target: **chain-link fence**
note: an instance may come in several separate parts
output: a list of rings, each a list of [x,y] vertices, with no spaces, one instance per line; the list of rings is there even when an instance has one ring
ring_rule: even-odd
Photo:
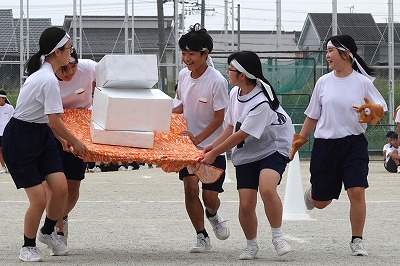
[[[174,26],[174,17],[168,16],[161,20],[156,16],[150,17],[134,17],[134,30],[132,30],[132,17],[116,16],[82,16],[82,27],[74,27],[74,16],[65,16],[63,27],[71,36],[80,56],[98,61],[106,54],[157,54],[159,62],[159,83],[155,86],[173,97],[177,73],[183,67],[180,61],[180,52],[175,46],[177,37]],[[304,112],[309,102],[316,80],[328,71],[324,51],[301,51],[295,50],[273,51],[267,50],[257,51],[262,61],[264,74],[272,84],[279,96],[283,106],[296,125],[296,131],[299,131],[305,117]],[[24,63],[29,55],[37,51],[40,33],[52,24],[49,19],[29,19],[29,29],[21,35],[20,30],[20,22],[18,18],[13,18],[11,10],[0,10],[0,89],[6,91],[12,104],[15,105],[21,82],[20,46],[21,40],[26,45],[29,39],[29,46],[22,46],[22,58]],[[386,100],[389,101],[388,82],[389,77],[387,63],[382,60],[388,52],[385,42],[380,42],[374,46],[364,46],[358,53],[370,64],[375,68],[376,81],[374,83]],[[394,129],[394,125],[389,125],[389,116],[386,114],[376,127],[369,127],[366,133],[371,154],[379,154],[386,140],[385,136],[387,131]],[[214,59],[215,67],[226,77],[227,64],[226,60],[230,52],[224,52],[217,49],[210,54]],[[396,92],[400,91],[400,80],[394,80],[395,88],[395,107],[400,101],[400,95]],[[308,157],[312,144],[312,139],[300,152],[300,157]],[[251,51],[250,41],[243,40],[248,46],[242,45],[242,49]],[[399,77],[400,66],[395,67],[395,78]],[[400,55],[396,54],[394,62],[400,65]],[[299,34],[293,34],[292,47],[295,47],[295,38]],[[24,19],[24,28],[26,28],[26,19]],[[269,38],[274,34],[268,33]]]

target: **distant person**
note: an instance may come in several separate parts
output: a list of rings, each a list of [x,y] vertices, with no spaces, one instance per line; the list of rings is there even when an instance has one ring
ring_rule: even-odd
[[[179,46],[182,52],[182,61],[186,64],[186,68],[182,69],[179,74],[178,84],[176,94],[181,103],[172,110],[176,113],[183,113],[188,129],[180,134],[187,136],[197,148],[201,150],[215,139],[223,130],[222,126],[226,109],[229,100],[227,82],[218,70],[207,65],[207,61],[213,48],[213,41],[208,32],[197,23],[189,28],[191,29],[179,39]],[[194,253],[205,252],[211,249],[210,238],[204,224],[204,214],[211,224],[217,239],[224,240],[229,237],[230,232],[226,222],[218,211],[220,207],[219,193],[223,192],[223,185],[225,177],[225,173],[213,184],[201,184],[202,192],[202,202],[199,197],[199,179],[185,168],[179,172],[179,178],[183,181],[186,209],[197,235],[195,246],[189,251]],[[224,155],[219,155],[215,161],[214,166],[226,170],[226,160]]]
[[[384,165],[386,168],[386,160],[387,160],[386,156],[387,152],[387,149],[391,147],[390,138],[394,133],[395,135],[395,132],[393,131],[388,131],[386,135],[387,141],[387,142],[383,147],[382,152],[383,150],[383,155]]]
[[[390,146],[386,151],[385,169],[389,172],[392,173],[400,173],[400,157],[398,148],[399,148],[398,138],[398,134],[394,133],[389,137],[390,142]]]
[[[6,126],[9,121],[12,117],[14,111],[14,107],[12,106],[7,98],[7,95],[5,91],[1,90],[0,93],[0,162],[1,166],[0,170],[0,174],[7,173],[8,171],[3,157],[2,146],[2,138],[5,126]]]
[[[326,59],[332,71],[319,78],[313,91],[310,102],[305,112],[306,116],[300,134],[295,134],[291,154],[291,159],[301,146],[305,144],[310,133],[314,131],[314,142],[311,155],[310,166],[310,181],[311,185],[305,192],[304,196],[306,207],[310,210],[314,208],[322,209],[328,206],[333,200],[339,198],[343,184],[350,202],[350,213],[351,237],[350,246],[352,256],[364,256],[368,255],[364,245],[363,235],[366,218],[366,210],[365,189],[369,187],[368,180],[369,159],[368,152],[368,143],[364,134],[368,125],[364,122],[372,118],[371,125],[375,124],[382,116],[387,107],[384,99],[372,82],[373,78],[369,76],[372,70],[357,53],[357,46],[353,38],[348,35],[339,35],[328,38],[325,44],[326,50]]]
[[[67,182],[63,170],[62,162],[57,150],[55,136],[66,143],[65,147],[69,147],[77,157],[87,152],[86,146],[67,130],[61,118],[63,111],[59,84],[54,71],[68,63],[72,49],[69,35],[59,27],[50,27],[43,31],[39,40],[39,51],[31,56],[27,63],[27,78],[20,90],[13,116],[5,128],[2,141],[4,158],[12,178],[17,188],[24,188],[29,200],[29,206],[24,217],[24,243],[20,250],[19,258],[23,261],[42,261],[42,256],[36,245],[36,237],[38,233],[38,240],[47,245],[54,255],[65,256],[68,252],[68,248],[59,238],[55,230],[56,223],[62,216],[68,192]],[[52,192],[51,196],[47,199],[43,183],[45,179]],[[44,225],[38,230],[41,219],[45,209]]]

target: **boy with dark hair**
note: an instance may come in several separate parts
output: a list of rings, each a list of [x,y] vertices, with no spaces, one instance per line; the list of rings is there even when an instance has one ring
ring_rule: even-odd
[[[201,150],[215,139],[223,130],[222,126],[224,119],[225,109],[228,105],[228,91],[227,82],[220,72],[209,66],[207,62],[210,61],[209,53],[213,50],[213,41],[207,30],[203,28],[198,24],[191,26],[189,32],[182,36],[179,41],[179,45],[182,52],[182,61],[188,66],[180,71],[179,75],[177,91],[177,98],[183,102],[172,111],[176,113],[183,113],[185,119],[187,124],[187,130],[180,133],[189,137],[195,146]],[[179,178],[183,180],[185,196],[185,206],[190,219],[196,231],[197,236],[196,245],[189,251],[194,253],[203,252],[211,249],[210,239],[204,225],[204,211],[209,220],[218,239],[223,240],[227,239],[230,233],[225,221],[218,212],[220,205],[220,200],[218,194],[224,191],[222,187],[225,177],[225,172],[215,183],[209,184],[202,184],[202,197],[204,208],[199,196],[199,192],[198,178],[194,175],[189,173],[186,167],[179,172]],[[219,155],[213,165],[225,171],[226,165],[225,155]]]

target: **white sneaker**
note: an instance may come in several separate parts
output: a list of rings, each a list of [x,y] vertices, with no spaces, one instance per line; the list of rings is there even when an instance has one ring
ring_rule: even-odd
[[[8,173],[8,171],[6,167],[1,167],[0,170],[0,174],[7,173]]]
[[[127,171],[127,168],[125,166],[121,165],[118,169],[118,171]]]
[[[257,254],[259,250],[259,249],[258,245],[247,245],[244,249],[240,256],[239,255],[239,260],[251,260],[255,259]]]
[[[61,241],[59,237],[55,231],[53,231],[50,235],[44,234],[39,230],[38,240],[43,243],[47,245],[48,248],[52,251],[52,255],[59,256],[63,256],[67,255],[68,251],[68,247]]]
[[[94,173],[101,172],[101,168],[99,166],[95,166],[92,168],[88,169],[89,174],[90,173]]]
[[[129,165],[127,168],[127,171],[132,171],[134,169],[133,166]]]
[[[206,251],[211,249],[210,237],[203,237],[205,236],[201,233],[197,235],[197,238],[195,246],[191,248],[190,252],[193,253],[199,253],[206,252]]]
[[[311,199],[311,187],[309,187],[304,193],[304,201],[307,209],[310,210],[314,209],[316,207],[312,204]]]
[[[285,239],[284,237],[273,238],[272,242],[278,255],[281,256],[286,254],[293,251],[292,250],[292,249]]]
[[[397,173],[400,173],[400,166],[398,166],[397,169]]]
[[[367,256],[368,254],[366,250],[364,248],[363,244],[363,240],[359,238],[355,238],[351,243],[350,241],[350,247],[352,251],[352,255],[355,256]]]
[[[226,224],[226,220],[225,220],[217,213],[215,216],[208,218],[213,228],[213,230],[216,236],[219,240],[224,240],[228,238],[230,234],[230,231],[227,225]]]
[[[34,247],[30,246],[25,246],[27,247],[21,247],[19,257],[20,260],[27,262],[35,262],[42,261],[42,257],[40,252],[38,248],[35,245]]]

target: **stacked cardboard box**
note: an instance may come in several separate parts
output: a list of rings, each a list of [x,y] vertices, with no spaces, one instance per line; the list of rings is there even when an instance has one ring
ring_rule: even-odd
[[[158,82],[158,76],[157,59],[156,55],[106,55],[101,59],[96,67],[96,85],[93,102],[92,119],[90,130],[93,143],[128,146],[142,148],[153,148],[154,136],[153,131],[169,131],[172,107],[172,98],[161,91],[157,89],[150,89]]]

